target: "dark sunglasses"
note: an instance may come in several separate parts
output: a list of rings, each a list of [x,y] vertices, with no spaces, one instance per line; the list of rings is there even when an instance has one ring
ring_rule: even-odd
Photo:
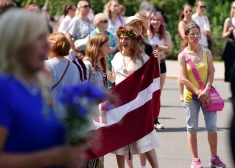
[[[86,5],[82,6],[82,7],[87,9],[92,7],[89,5]]]
[[[201,10],[203,8],[206,8],[205,4],[204,6],[200,6]]]
[[[108,23],[108,20],[102,20],[104,21],[99,21],[102,23]]]
[[[192,10],[187,10],[186,13],[189,13],[190,12],[191,14]]]

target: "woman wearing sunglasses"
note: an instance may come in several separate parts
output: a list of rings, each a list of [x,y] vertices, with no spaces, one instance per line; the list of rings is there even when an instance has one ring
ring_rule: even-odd
[[[78,57],[80,58],[84,56],[85,54],[85,47],[82,47],[78,45],[81,44],[88,44],[88,41],[90,33],[94,30],[94,26],[88,17],[88,15],[90,11],[90,6],[88,2],[86,1],[79,1],[77,5],[77,10],[75,15],[76,15],[72,20],[67,32],[66,36],[70,42],[71,46],[70,56],[72,60],[74,60]]]
[[[192,9],[190,5],[188,4],[184,4],[182,10],[182,11],[179,18],[180,20],[178,24],[178,30],[179,36],[181,40],[180,49],[181,52],[182,48],[182,47],[185,35],[184,31],[185,27],[188,23],[192,22],[191,18],[192,14]],[[178,81],[180,96],[180,101],[183,102],[183,85],[180,81],[179,79]]]
[[[102,33],[108,36],[109,37],[109,41],[110,49],[108,55],[106,56],[106,60],[108,64],[108,68],[111,72],[112,71],[112,67],[111,62],[114,56],[115,50],[116,52],[117,43],[115,38],[111,32],[107,29],[108,27],[108,17],[104,13],[100,13],[96,15],[95,16],[93,22],[94,26],[95,24],[96,29],[91,33],[91,37],[98,33]],[[114,84],[108,81],[108,86],[111,87],[114,85]]]
[[[195,12],[192,16],[192,21],[196,23],[200,28],[201,32],[201,39],[199,40],[199,44],[205,48],[209,48],[210,43],[209,45],[208,41],[209,43],[208,39],[211,33],[210,24],[208,18],[204,15],[206,8],[206,7],[205,3],[201,0],[197,1],[197,2],[195,6],[196,6],[196,14]]]

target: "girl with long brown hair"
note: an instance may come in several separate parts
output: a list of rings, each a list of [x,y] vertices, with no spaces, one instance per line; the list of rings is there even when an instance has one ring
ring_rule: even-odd
[[[86,74],[86,76],[87,80],[95,84],[99,87],[103,89],[108,89],[108,79],[110,80],[112,74],[113,73],[108,70],[108,65],[106,61],[106,56],[108,55],[110,47],[109,44],[109,37],[106,35],[102,33],[96,33],[90,40],[86,49],[86,54],[84,58],[83,57],[83,61],[87,69]],[[103,168],[104,166],[104,157],[103,157],[95,159],[86,161],[82,167],[80,168]]]
[[[104,89],[108,89],[108,78],[107,74],[108,72],[112,73],[107,69],[108,67],[105,56],[106,57],[108,55],[110,47],[109,44],[109,37],[106,35],[102,33],[97,33],[91,38],[89,42],[86,50],[86,54],[84,58],[83,59],[85,66],[86,64],[87,70],[87,74],[86,72],[87,78],[88,80],[94,83],[99,86],[99,87]]]
[[[180,18],[180,20],[178,24],[178,30],[179,36],[181,40],[180,48],[180,52],[182,50],[182,46],[184,41],[185,34],[184,33],[184,29],[186,25],[192,21],[191,19],[192,13],[192,9],[190,5],[189,4],[185,4],[184,3],[183,8],[181,12],[179,20]],[[183,102],[183,87],[184,87],[182,83],[180,81],[178,77],[178,84],[180,95],[180,101]]]

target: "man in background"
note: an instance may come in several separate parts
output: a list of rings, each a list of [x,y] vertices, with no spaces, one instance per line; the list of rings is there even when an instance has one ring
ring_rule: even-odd
[[[208,40],[210,37],[211,33],[210,24],[208,19],[204,14],[206,9],[206,5],[202,0],[198,0],[200,1],[197,1],[196,6],[196,14],[195,12],[192,16],[192,21],[196,23],[200,28],[201,32],[201,39],[199,40],[199,44],[205,48],[209,48],[209,44],[210,45]]]

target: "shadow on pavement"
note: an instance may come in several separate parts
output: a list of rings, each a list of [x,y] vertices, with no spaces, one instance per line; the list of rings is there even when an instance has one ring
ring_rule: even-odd
[[[183,108],[182,104],[181,106],[176,106],[172,105],[174,106],[170,105],[161,105],[161,108]]]
[[[156,129],[155,130],[159,132],[187,132],[187,128],[185,127],[181,127],[171,128],[167,127],[165,128],[160,130]],[[217,128],[218,130],[216,131],[230,130],[230,128],[219,127]],[[201,127],[200,126],[198,132],[204,132],[207,130],[205,128]]]
[[[165,117],[158,117],[158,119],[175,119],[177,118]]]

